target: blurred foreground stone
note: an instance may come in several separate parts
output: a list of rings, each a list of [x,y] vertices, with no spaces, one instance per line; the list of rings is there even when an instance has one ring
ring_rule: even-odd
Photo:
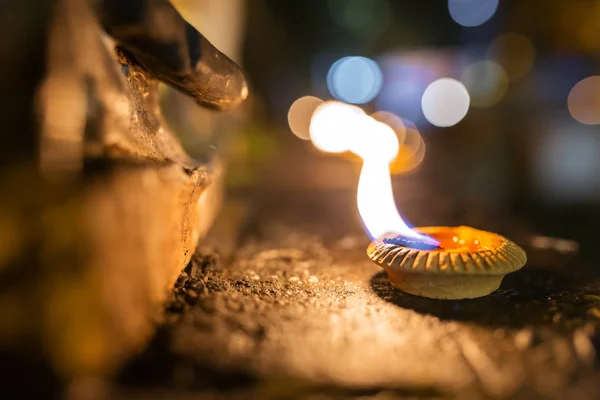
[[[225,74],[235,71],[240,94],[246,83],[235,65],[203,39],[199,43],[206,52],[190,60],[193,45],[184,39],[199,37],[166,2],[156,12],[168,14],[174,25],[157,27],[159,41],[164,38],[167,47],[174,45],[163,32],[175,32],[182,67],[174,72],[163,66],[159,75],[147,70],[162,60],[146,61],[143,68],[128,47],[122,48],[104,33],[88,1],[71,0],[13,1],[0,5],[1,57],[0,123],[3,131],[0,209],[0,356],[9,370],[3,376],[3,393],[51,395],[50,387],[58,390],[66,382],[88,382],[111,375],[151,334],[161,315],[162,305],[177,276],[188,263],[200,237],[207,232],[220,206],[222,173],[219,159],[191,160],[164,122],[158,101],[158,76],[170,82],[183,79],[197,90],[212,71],[204,65],[198,70],[196,64],[210,64],[215,57]],[[206,91],[195,97],[200,104],[216,102],[215,108],[223,107],[227,93]],[[18,378],[25,376],[33,384],[24,386]],[[150,60],[157,55],[151,51],[142,54]],[[238,104],[244,97],[237,97],[226,104]]]

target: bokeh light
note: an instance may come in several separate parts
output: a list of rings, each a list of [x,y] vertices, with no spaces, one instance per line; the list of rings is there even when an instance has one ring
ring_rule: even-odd
[[[385,111],[378,111],[370,115],[372,118],[385,124],[392,128],[398,139],[400,147],[397,155],[390,164],[390,170],[392,174],[399,174],[408,172],[415,169],[424,159],[425,151],[425,143],[415,124],[408,120],[402,118],[393,113]]]
[[[418,167],[422,162],[424,160],[426,148],[424,139],[415,125],[411,122],[405,120],[405,135],[404,140],[401,144],[398,154],[394,160],[390,164],[390,170],[392,174],[402,174],[412,171]]]
[[[453,74],[454,63],[452,59],[452,54],[440,51],[417,50],[419,51],[410,51],[394,52],[382,55],[378,60],[383,72],[385,84],[376,100],[376,105],[379,110],[389,111],[408,119],[420,125],[427,123],[423,115],[420,103],[424,92],[428,85],[436,79]]]
[[[421,104],[425,116],[429,122],[438,127],[447,127],[455,125],[464,118],[468,110],[470,101],[469,94],[463,84],[455,79],[447,78],[442,78],[435,81],[428,86],[423,95]]]
[[[600,51],[600,42],[598,39],[600,32],[600,26],[597,24],[600,19],[600,2],[593,0],[587,1],[566,1],[560,2],[561,7],[559,12],[560,18],[559,23],[555,25],[555,38],[559,38],[562,46],[568,46],[572,49],[581,52],[596,54]]]
[[[481,25],[491,18],[495,13],[498,6],[499,0],[448,0],[448,8],[450,15],[455,22],[466,27],[472,27]]]
[[[331,17],[334,22],[361,38],[374,38],[379,36],[385,32],[389,27],[392,19],[392,9],[389,0],[329,0],[328,4]]]
[[[291,106],[288,112],[288,123],[291,131],[299,138],[305,140],[310,140],[310,125],[312,116],[315,111],[324,101],[314,96],[305,96],[296,100]]]
[[[486,60],[482,60],[474,63],[467,67],[463,73],[460,79],[467,89],[470,95],[471,105],[477,107],[489,107],[500,101],[504,96],[508,87],[508,78],[502,67],[494,61]]]
[[[417,139],[417,143],[410,145],[407,143],[400,147],[398,154],[394,160],[390,164],[390,171],[393,175],[402,174],[415,170],[423,161],[425,157],[426,146],[422,136],[418,135],[418,131],[415,131],[413,136]]]
[[[496,38],[491,44],[489,51],[490,57],[497,61],[503,68],[509,80],[512,81],[518,80],[530,72],[534,64],[536,52],[534,47],[530,39],[523,35],[515,33],[505,33]]]
[[[590,199],[600,200],[600,181],[597,177],[600,173],[600,141],[597,134],[597,128],[581,124],[568,117],[558,114],[549,117],[540,130],[540,134],[534,144],[532,157],[533,165],[533,177],[538,189],[546,201],[571,204],[589,201]]]
[[[568,99],[568,108],[570,113],[573,118],[582,123],[588,125],[595,125],[600,124],[600,76],[592,76],[578,82],[573,88],[569,94]]]
[[[402,146],[403,156],[407,158],[413,157],[418,151],[423,141],[421,134],[418,129],[416,125],[411,121],[407,120],[403,120],[405,127],[405,132],[404,139],[401,143]]]
[[[403,115],[420,122],[424,119],[419,102],[427,86],[427,85],[420,82],[399,80],[385,85],[381,95],[377,98],[376,103],[378,108],[391,111]]]
[[[403,119],[395,114],[387,111],[378,111],[370,115],[372,118],[387,125],[392,128],[398,139],[399,145],[398,153],[390,163],[390,171],[392,175],[407,173],[417,168],[424,160],[426,147],[424,140],[417,128],[415,124],[408,120]]]
[[[366,57],[353,57],[345,57],[335,62],[329,70],[327,77],[327,84],[330,92],[336,99],[353,104],[363,104],[368,102],[377,96],[381,89],[383,81],[383,76],[380,68],[376,62]]]

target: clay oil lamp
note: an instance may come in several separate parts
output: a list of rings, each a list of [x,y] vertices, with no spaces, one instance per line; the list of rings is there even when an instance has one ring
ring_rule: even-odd
[[[372,261],[384,268],[392,284],[404,292],[425,297],[441,299],[457,299],[481,297],[491,293],[498,288],[504,276],[523,267],[527,260],[525,252],[518,246],[509,240],[497,234],[464,226],[457,227],[424,227],[415,230],[428,237],[415,239],[399,236],[385,237],[369,245],[367,253]]]
[[[459,299],[480,297],[489,294],[498,288],[504,276],[523,267],[527,259],[525,252],[513,242],[497,234],[464,226],[454,227],[427,227],[412,229],[402,219],[395,204],[391,181],[390,166],[395,164],[402,149],[406,148],[408,133],[418,134],[418,130],[403,126],[402,119],[392,114],[379,112],[370,116],[358,107],[338,102],[317,102],[311,105],[311,119],[308,133],[314,146],[326,153],[352,153],[362,159],[362,167],[358,184],[357,197],[358,210],[364,226],[372,241],[367,250],[367,254],[372,261],[384,268],[393,286],[407,293],[437,299]],[[414,143],[426,144],[421,140]]]

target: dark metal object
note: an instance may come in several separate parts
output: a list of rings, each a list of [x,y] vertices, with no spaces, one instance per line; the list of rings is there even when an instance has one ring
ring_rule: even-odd
[[[231,60],[219,51],[203,36],[184,20],[167,0],[101,0],[96,3],[96,9],[104,29],[139,63],[158,79],[173,86],[192,97],[202,106],[222,110],[238,106],[247,96],[248,90],[245,78],[240,68]]]

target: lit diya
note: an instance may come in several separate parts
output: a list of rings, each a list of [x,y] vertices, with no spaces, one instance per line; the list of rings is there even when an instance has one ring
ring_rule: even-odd
[[[423,227],[415,230],[428,236],[424,238],[409,238],[401,236],[386,237],[370,245],[367,250],[368,256],[376,263],[385,269],[392,284],[404,292],[425,297],[440,299],[457,299],[481,297],[491,293],[498,288],[504,276],[523,267],[527,260],[525,252],[518,246],[500,235],[464,226],[458,227]]]
[[[412,229],[404,222],[396,207],[391,185],[390,166],[398,162],[399,149],[406,146],[407,128],[400,118],[381,111],[369,117],[361,108],[337,102],[324,102],[311,111],[309,134],[313,145],[322,151],[330,153],[352,152],[363,160],[357,191],[357,206],[366,230],[373,240],[366,251],[370,259],[385,269],[392,284],[402,291],[421,296],[440,299],[459,299],[485,296],[498,288],[504,276],[523,267],[526,262],[526,254],[520,247],[500,235],[468,227],[428,227]],[[413,134],[419,134],[414,127]]]

